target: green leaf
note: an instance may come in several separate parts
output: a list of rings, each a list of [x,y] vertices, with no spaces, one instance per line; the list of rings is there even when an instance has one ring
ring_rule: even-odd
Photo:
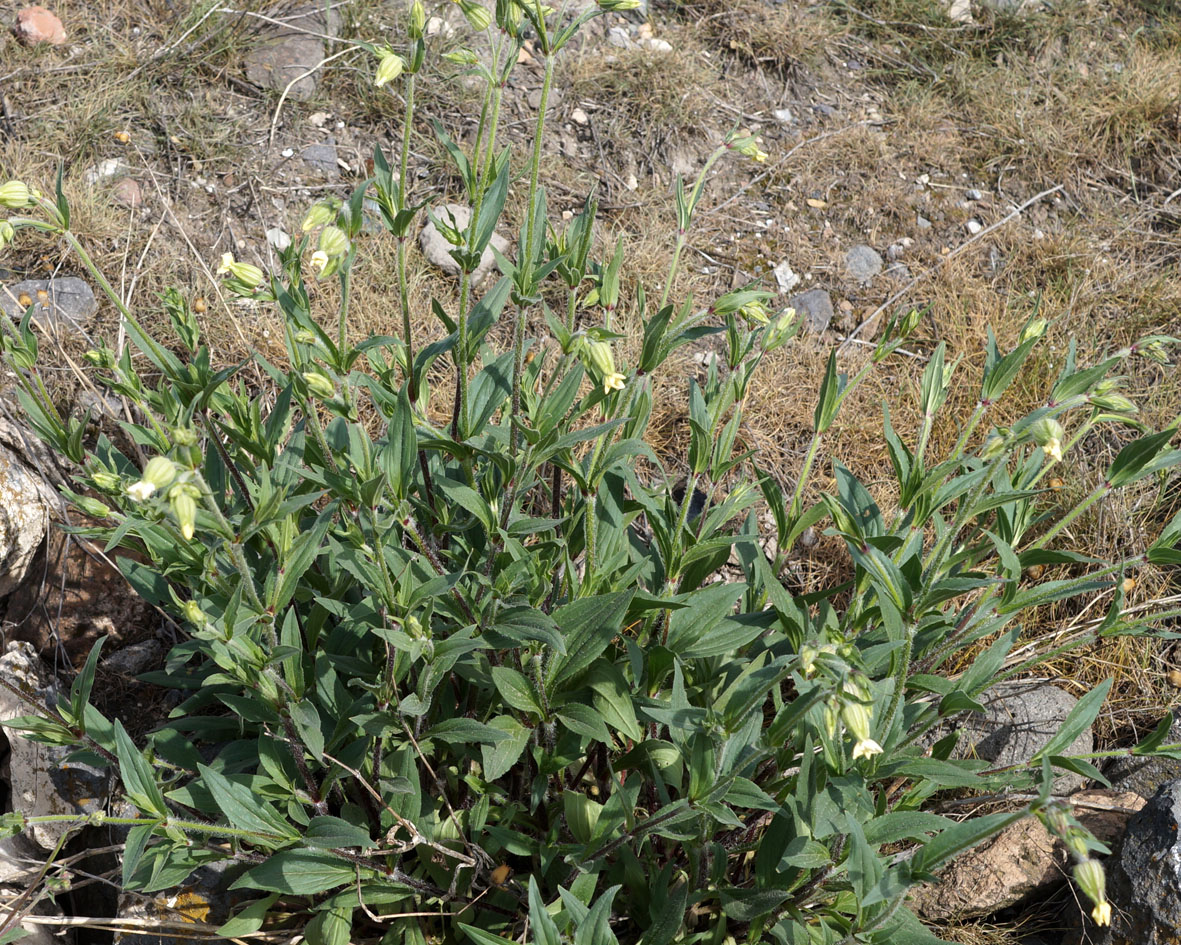
[[[492,666],[491,671],[492,678],[498,692],[508,705],[521,711],[542,715],[542,709],[535,693],[535,688],[521,672],[506,666]]]
[[[231,939],[249,935],[259,930],[262,926],[268,911],[279,897],[277,893],[273,893],[263,898],[250,902],[231,918],[217,929],[215,934],[224,939]]]
[[[632,694],[621,672],[616,666],[600,661],[592,669],[587,680],[593,692],[592,701],[605,723],[626,737],[638,742],[644,737],[637,720],[633,703]]]
[[[501,777],[509,771],[520,757],[529,741],[532,731],[509,716],[496,716],[488,723],[490,728],[502,732],[505,737],[494,744],[482,744],[481,751],[484,778],[489,781],[493,781]]]
[[[137,807],[146,813],[162,818],[168,818],[169,812],[164,797],[156,781],[152,769],[143,755],[131,740],[120,721],[116,720],[114,724],[116,755],[118,759],[120,775],[129,800]]]
[[[1139,438],[1122,449],[1110,467],[1106,478],[1110,488],[1118,488],[1133,482],[1150,474],[1181,462],[1181,451],[1171,450],[1168,445],[1179,429],[1174,427],[1164,431]]]
[[[304,840],[309,846],[327,849],[357,847],[369,850],[377,844],[370,836],[368,831],[338,817],[330,816],[319,816],[312,819],[302,835]]]
[[[684,922],[688,900],[688,883],[683,881],[675,884],[672,888],[667,890],[662,902],[658,906],[652,923],[645,932],[641,940],[641,945],[670,945],[676,937]]]
[[[589,706],[576,703],[569,703],[555,709],[556,716],[561,721],[573,732],[606,744],[611,743],[611,736],[601,715]]]
[[[552,694],[592,664],[603,652],[615,636],[621,631],[624,617],[635,590],[626,590],[613,593],[579,599],[554,611],[553,619],[563,635],[567,652],[564,657],[556,657],[546,689]]]
[[[1031,762],[1036,762],[1045,757],[1060,754],[1068,747],[1086,730],[1090,727],[1097,716],[1114,680],[1108,678],[1082,697],[1072,709],[1056,734],[1032,757]]]
[[[802,869],[810,869],[825,866],[831,863],[831,854],[827,847],[812,839],[802,836],[796,836],[786,843],[779,861],[778,869],[782,870],[787,867],[794,867]]]
[[[437,739],[452,744],[471,742],[481,744],[495,744],[511,737],[504,731],[473,719],[461,717],[443,720],[430,729],[422,736],[423,740]]]
[[[357,868],[352,862],[324,853],[301,849],[292,849],[275,853],[263,863],[247,871],[232,884],[231,889],[253,889],[295,895],[311,895],[327,892],[340,886],[357,882]],[[361,874],[364,879],[373,870],[361,869]]]
[[[530,922],[533,928],[533,934],[536,945],[560,945],[560,935],[557,926],[547,910],[534,876],[530,875],[528,888],[529,914]]]
[[[816,433],[825,433],[836,417],[840,405],[844,384],[844,376],[837,373],[836,362],[836,353],[834,349],[830,354],[814,413],[814,429]]]
[[[85,721],[85,707],[89,701],[100,653],[106,638],[105,636],[97,640],[91,650],[86,662],[71,686],[70,705],[73,724],[84,727]]]
[[[769,889],[765,890],[725,888],[720,891],[723,910],[728,919],[737,922],[750,922],[775,910],[789,895],[788,891],[783,889]]]
[[[259,841],[282,842],[299,838],[299,832],[267,803],[244,784],[231,781],[218,772],[205,765],[198,765],[203,785],[210,793],[214,801],[233,827],[260,835]]]

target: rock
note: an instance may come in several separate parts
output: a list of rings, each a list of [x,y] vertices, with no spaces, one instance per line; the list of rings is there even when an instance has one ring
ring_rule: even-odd
[[[1106,864],[1108,876],[1107,893],[1112,906],[1112,925],[1107,929],[1097,929],[1087,920],[1090,941],[1103,945],[1175,945],[1181,923],[1181,779],[1164,784],[1139,812],[1129,819],[1122,841]]]
[[[936,922],[953,922],[990,915],[998,911],[1025,903],[1035,895],[1046,895],[1065,881],[1073,861],[1064,844],[1049,833],[1035,817],[1029,817],[1010,826],[996,836],[955,859],[939,876],[939,882],[921,884],[910,891],[911,907],[926,920]],[[1112,844],[1122,834],[1130,817],[1145,805],[1145,799],[1135,793],[1098,790],[1078,793],[1067,798],[1074,816],[1102,842]]]
[[[87,168],[83,173],[83,180],[86,185],[92,187],[106,179],[116,177],[123,173],[126,173],[128,169],[119,159],[111,158],[102,161]]]
[[[17,22],[13,31],[20,43],[30,46],[45,43],[60,45],[66,42],[66,36],[62,22],[57,16],[41,6],[28,6],[17,13]]]
[[[335,139],[330,137],[323,143],[310,145],[304,148],[301,153],[302,160],[322,173],[326,176],[334,178],[339,176],[340,171]]]
[[[806,319],[806,325],[808,329],[818,334],[826,330],[831,322],[834,314],[833,304],[829,293],[822,289],[813,289],[790,298],[788,304]]]
[[[50,511],[55,506],[51,491],[37,471],[25,463],[21,454],[4,445],[0,445],[0,596],[11,594],[24,580],[31,571],[33,563],[45,537]]]
[[[21,304],[22,295],[34,304],[33,317],[46,327],[52,327],[55,331],[66,326],[84,330],[98,310],[98,303],[89,285],[78,277],[59,277],[48,280],[26,280],[0,289],[0,306],[9,317],[19,321],[23,316],[25,306]]]
[[[862,244],[851,248],[845,255],[845,267],[850,276],[858,282],[864,284],[869,282],[882,271],[883,263],[882,256],[869,246]]]
[[[997,767],[1023,764],[1031,759],[1057,732],[1077,701],[1074,697],[1042,680],[1015,680],[1001,683],[984,692],[978,699],[985,707],[985,714],[965,713],[959,722],[960,739],[955,752],[957,757],[977,757],[991,762]],[[1087,780],[1069,772],[1055,778],[1054,787],[1055,794],[1068,794],[1082,787]],[[1063,751],[1064,756],[1086,754],[1093,750],[1093,736],[1089,727]]]
[[[780,293],[787,293],[797,286],[800,281],[800,277],[791,268],[787,260],[783,260],[772,270],[779,288]]]
[[[584,126],[589,123],[589,117],[585,111],[579,107],[575,107],[570,116],[572,121],[577,124]]]
[[[228,919],[233,908],[250,897],[249,892],[229,890],[232,882],[243,870],[243,865],[224,859],[202,867],[195,871],[181,887],[153,894],[122,893],[118,898],[117,919],[134,921],[132,927],[151,928],[155,920],[164,919],[206,923],[217,927]],[[183,932],[171,935],[154,932],[116,932],[113,939],[114,945],[191,945],[194,937]]]
[[[459,275],[461,269],[449,252],[454,248],[438,230],[429,218],[420,235],[420,245],[427,261],[451,275]],[[478,268],[472,273],[472,287],[478,287],[496,263],[492,246],[502,253],[507,251],[509,243],[502,235],[494,233],[491,239],[491,246],[484,249]],[[466,228],[470,220],[470,208],[456,204],[447,204],[435,211],[435,215],[445,224],[454,225],[460,230]]]
[[[970,235],[975,235],[979,233],[984,229],[983,224],[973,218],[965,224],[965,228]]]
[[[144,671],[161,659],[164,653],[163,645],[157,639],[148,639],[116,651],[102,660],[100,665],[104,671],[129,676],[134,676]]]
[[[607,40],[610,45],[622,49],[630,49],[635,47],[626,28],[617,26],[612,28],[608,31]]]
[[[968,201],[980,201],[984,198],[983,192],[978,189],[970,189],[966,191],[965,196]]]
[[[924,230],[930,229],[932,226],[932,222],[920,214],[916,216],[916,224],[919,229]]]
[[[281,228],[277,227],[270,227],[265,233],[268,244],[278,251],[283,252],[292,244],[292,237]]]
[[[109,773],[84,764],[64,761],[74,749],[33,742],[10,730],[4,730],[10,747],[7,768],[13,808],[31,816],[58,815],[65,814],[83,816],[104,809],[109,791]],[[38,703],[55,704],[60,697],[57,687],[31,645],[22,641],[12,641],[0,661],[0,675]],[[39,846],[46,850],[52,850],[62,836],[75,827],[75,823],[66,821],[30,825],[26,834]],[[0,689],[0,721],[37,713],[32,705],[5,689]]]
[[[307,100],[316,93],[320,65],[325,55],[324,41],[318,34],[336,35],[341,18],[334,8],[329,7],[325,17],[325,6],[313,5],[292,12],[282,17],[284,25],[267,24],[258,30],[258,44],[247,54],[245,63],[246,77],[254,84],[282,92],[292,83],[289,96],[299,100]]]
[[[139,184],[131,178],[122,178],[115,183],[112,191],[112,195],[115,201],[127,207],[134,209],[140,207],[144,201],[143,194]]]
[[[1163,757],[1126,756],[1110,759],[1103,772],[1115,788],[1126,791],[1133,791],[1145,797],[1152,797],[1164,783],[1181,779],[1181,760]],[[1181,743],[1181,718],[1174,721],[1165,740],[1165,744]]]
[[[900,281],[904,281],[910,278],[910,273],[909,269],[904,263],[898,262],[893,262],[886,270],[886,275],[891,278]]]
[[[948,7],[947,12],[948,18],[954,22],[965,23],[970,23],[974,22],[971,0],[952,0]]]
[[[776,120],[784,124],[793,124],[795,121],[794,115],[790,109],[785,107],[781,109],[777,109],[772,112]]]
[[[673,46],[665,40],[656,38],[645,38],[640,41],[640,46],[650,51],[660,53],[667,53],[673,51]]]
[[[455,32],[455,27],[445,19],[439,16],[431,16],[428,20],[426,26],[426,35],[429,37],[441,35],[444,38],[449,38],[453,36]]]

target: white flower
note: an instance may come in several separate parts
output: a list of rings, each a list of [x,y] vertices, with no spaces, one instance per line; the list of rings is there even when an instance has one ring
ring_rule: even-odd
[[[1105,900],[1095,905],[1092,911],[1092,917],[1096,924],[1103,926],[1109,926],[1111,922],[1112,909],[1110,903]]]
[[[1054,461],[1061,461],[1063,457],[1062,449],[1060,440],[1055,437],[1051,437],[1042,447],[1047,457]]]
[[[852,756],[853,760],[863,757],[870,758],[883,752],[883,750],[879,743],[872,739],[864,739],[857,742],[854,746]]]
[[[329,261],[329,257],[327,253],[321,250],[316,250],[311,257],[311,264],[317,273],[322,273],[327,266]]]
[[[156,486],[145,480],[140,480],[127,487],[127,492],[130,498],[137,502],[147,501],[156,491]]]
[[[215,273],[220,276],[225,275],[231,271],[231,267],[235,264],[235,260],[232,253],[227,252],[222,254],[219,267]]]
[[[604,393],[608,394],[613,390],[623,390],[625,386],[626,378],[623,374],[616,372],[604,376]]]

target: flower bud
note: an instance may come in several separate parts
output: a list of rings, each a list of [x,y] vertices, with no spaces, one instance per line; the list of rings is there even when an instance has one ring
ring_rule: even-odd
[[[479,59],[475,53],[466,47],[458,47],[443,54],[442,58],[457,65],[464,66],[472,66],[479,63]]]
[[[184,618],[192,624],[198,627],[204,627],[208,622],[208,618],[196,601],[190,599],[184,602],[181,609]]]
[[[859,701],[846,700],[841,703],[841,718],[847,728],[857,741],[862,742],[870,739],[872,732],[871,726],[872,718],[870,708],[866,705]]]
[[[641,0],[595,0],[599,9],[605,12],[624,12],[638,9],[641,5]]]
[[[1044,418],[1034,423],[1031,429],[1031,434],[1035,442],[1044,452],[1048,458],[1054,461],[1062,461],[1062,441],[1065,437],[1065,433],[1060,423],[1052,418]]]
[[[76,496],[73,503],[85,514],[93,518],[100,519],[108,517],[111,513],[111,509],[105,504],[91,497],[85,496]]]
[[[918,327],[921,317],[919,310],[915,309],[911,309],[900,321],[898,327],[899,335],[905,337],[912,333]]]
[[[990,461],[998,458],[1004,453],[1007,448],[1007,438],[995,433],[994,432],[986,441],[980,453],[980,458],[984,461]]]
[[[338,257],[346,255],[350,249],[350,242],[345,232],[335,225],[328,225],[322,230],[318,242],[318,250],[330,257]]]
[[[108,493],[119,489],[122,481],[120,477],[116,474],[105,470],[98,470],[90,474],[90,479],[96,488]]]
[[[305,233],[317,227],[331,223],[336,219],[337,208],[332,201],[324,200],[315,203],[307,211],[301,223],[301,230]]]
[[[0,249],[5,248],[13,239],[15,235],[15,230],[9,221],[4,220],[0,222]]]
[[[601,341],[591,341],[585,347],[585,356],[590,365],[601,375],[605,377],[616,373],[615,364],[611,347],[609,343]]]
[[[197,444],[198,440],[197,433],[191,429],[178,427],[173,429],[171,433],[172,440],[175,445],[182,446],[193,446]]]
[[[224,253],[221,258],[220,264],[217,270],[218,275],[227,275],[249,289],[255,288],[262,283],[265,274],[260,268],[251,264],[236,261],[231,253]]]
[[[388,48],[381,56],[374,80],[374,86],[380,87],[398,78],[405,68],[404,59]]]
[[[0,205],[12,209],[23,209],[28,207],[33,200],[32,194],[27,186],[22,181],[12,180],[0,186]]]
[[[302,377],[307,385],[309,391],[312,395],[322,399],[331,398],[335,393],[335,385],[327,376],[317,371],[302,372]]]
[[[182,535],[186,541],[192,540],[195,532],[196,509],[196,498],[198,493],[195,487],[190,484],[182,483],[172,488],[169,493],[169,498],[173,513],[181,530]]]
[[[318,344],[318,339],[314,332],[306,329],[300,329],[294,333],[293,338],[296,343],[312,346]]]
[[[801,646],[797,657],[800,670],[806,678],[810,678],[816,668],[815,661],[820,654],[816,647],[809,644],[805,644]]]
[[[1141,348],[1140,353],[1145,357],[1157,363],[1164,365],[1169,364],[1167,352],[1162,342],[1158,341],[1153,341]]]
[[[116,364],[114,353],[107,348],[103,347],[101,348],[88,350],[83,356],[86,361],[93,366],[109,370],[113,370]]]
[[[726,135],[725,143],[726,147],[753,159],[757,162],[765,162],[768,156],[767,152],[763,151],[758,147],[759,139],[754,136],[746,128]]]
[[[414,40],[420,39],[424,34],[426,22],[426,14],[421,0],[413,0],[410,6],[408,25],[408,33],[410,38]]]
[[[481,32],[488,29],[492,22],[492,16],[488,9],[476,0],[453,0],[459,5],[464,16],[473,30],[477,32]]]
[[[175,463],[169,458],[165,456],[156,456],[150,460],[144,469],[142,479],[158,489],[162,489],[173,481],[176,474]]]
[[[1139,411],[1134,403],[1126,397],[1117,393],[1108,393],[1104,394],[1095,394],[1090,397],[1090,403],[1094,406],[1106,410],[1119,413],[1135,413]]]
[[[1098,925],[1109,925],[1111,920],[1111,908],[1106,898],[1105,889],[1105,874],[1101,864],[1096,860],[1088,858],[1077,864],[1073,871],[1075,880],[1080,889],[1095,905],[1091,915]]]
[[[1019,343],[1023,344],[1032,339],[1039,339],[1044,335],[1047,328],[1047,321],[1043,318],[1035,318],[1026,325],[1021,334]]]
[[[763,344],[765,349],[769,351],[780,347],[794,336],[799,326],[796,309],[789,307],[779,314],[777,318],[769,324],[764,336]]]

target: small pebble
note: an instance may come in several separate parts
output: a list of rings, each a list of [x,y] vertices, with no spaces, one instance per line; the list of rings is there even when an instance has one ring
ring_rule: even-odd
[[[966,225],[966,228],[969,234],[974,235],[978,234],[984,229],[983,224],[978,221],[973,219],[968,221]]]
[[[18,11],[14,33],[20,42],[29,46],[45,43],[60,45],[66,42],[66,36],[62,22],[57,16],[41,6],[30,6]]]

